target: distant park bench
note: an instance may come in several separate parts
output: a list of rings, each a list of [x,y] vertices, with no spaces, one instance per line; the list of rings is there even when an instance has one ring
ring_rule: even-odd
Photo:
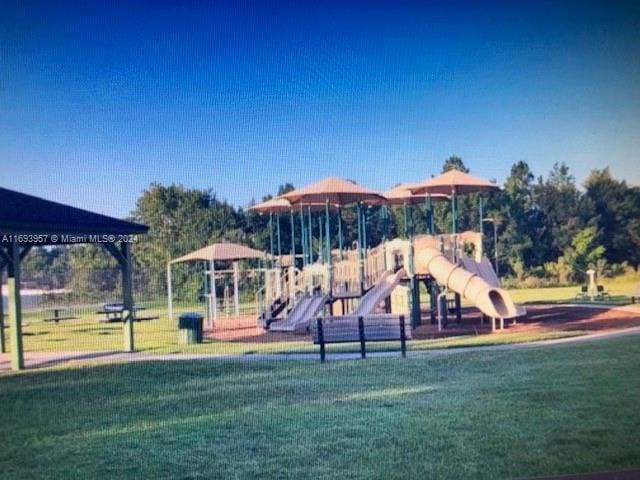
[[[406,340],[411,338],[411,328],[405,325],[405,315],[370,315],[365,317],[338,317],[318,318],[312,330],[313,343],[320,346],[320,361],[325,363],[326,357],[325,344],[350,343],[359,342],[361,358],[366,358],[366,342],[400,341],[402,357],[406,357]]]
[[[123,304],[105,304],[102,309],[103,310],[96,311],[96,314],[104,315],[105,316],[98,321],[101,323],[106,323],[123,322],[125,309]],[[141,321],[154,320],[159,318],[159,316],[139,316],[135,315],[135,321],[139,322]],[[146,307],[139,305],[133,305],[134,312],[146,310]]]

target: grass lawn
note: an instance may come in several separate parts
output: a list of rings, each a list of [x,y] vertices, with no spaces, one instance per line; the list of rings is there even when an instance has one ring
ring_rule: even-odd
[[[577,301],[575,297],[580,290],[580,286],[570,286],[568,287],[559,287],[516,289],[510,289],[509,291],[514,302],[519,304],[526,303],[550,303],[554,302],[563,303],[593,303],[589,300]],[[631,303],[631,297],[634,293],[639,282],[636,278],[623,277],[616,279],[604,279],[602,282],[611,297],[605,301],[596,301],[595,303],[606,304],[612,303],[619,304],[627,304]]]
[[[640,467],[640,410],[636,401],[640,396],[640,338],[632,337],[588,344],[521,350],[467,353],[406,359],[396,358],[322,364],[311,362],[170,362],[106,365],[35,371],[0,377],[0,468],[3,478],[332,478],[505,478]]]
[[[116,323],[97,323],[95,316],[90,313],[78,313],[80,319],[64,321],[58,324],[41,321],[37,312],[26,316],[25,320],[29,324],[23,328],[25,352],[77,351],[117,351],[123,349],[123,325]],[[243,355],[273,353],[301,353],[318,352],[318,347],[305,337],[295,341],[277,342],[236,342],[205,339],[204,343],[196,345],[178,345],[177,340],[177,325],[169,321],[163,311],[157,311],[161,318],[153,321],[134,323],[136,350],[150,353],[202,353]],[[529,332],[511,333],[507,331],[502,333],[458,336],[442,339],[408,341],[408,350],[423,350],[472,346],[520,343],[581,335],[585,333],[580,331],[564,332]],[[399,342],[382,342],[367,344],[368,351],[399,350]],[[360,347],[358,343],[329,345],[327,352],[358,352]],[[8,330],[5,334],[8,340]]]

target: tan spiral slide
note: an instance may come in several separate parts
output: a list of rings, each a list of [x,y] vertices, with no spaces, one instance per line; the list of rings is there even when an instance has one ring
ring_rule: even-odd
[[[472,302],[481,312],[490,317],[507,319],[516,317],[520,315],[520,311],[514,304],[509,294],[501,288],[491,285],[478,275],[467,270],[449,261],[437,248],[425,247],[418,250],[415,255],[415,266],[417,274],[431,274],[439,283],[456,292]]]

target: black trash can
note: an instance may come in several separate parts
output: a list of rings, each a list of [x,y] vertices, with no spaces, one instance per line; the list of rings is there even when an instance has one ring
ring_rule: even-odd
[[[179,317],[178,334],[178,340],[179,344],[191,344],[202,343],[203,337],[203,317],[200,313],[193,312],[182,313]]]

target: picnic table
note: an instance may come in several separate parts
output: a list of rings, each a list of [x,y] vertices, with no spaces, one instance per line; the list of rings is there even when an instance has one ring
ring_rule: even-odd
[[[64,320],[74,319],[78,317],[68,314],[72,309],[68,306],[56,306],[50,307],[44,309],[45,312],[52,312],[52,317],[45,318],[44,321],[47,322],[53,321],[57,324],[59,321]],[[66,313],[66,316],[61,314]]]
[[[105,304],[102,309],[95,313],[103,315],[105,316],[98,321],[102,323],[123,322],[125,309],[123,304],[119,303],[113,303],[109,304]],[[157,316],[149,316],[141,317],[135,316],[135,321],[150,320],[160,318]],[[135,304],[133,307],[134,312],[145,310],[148,308],[143,305]]]

